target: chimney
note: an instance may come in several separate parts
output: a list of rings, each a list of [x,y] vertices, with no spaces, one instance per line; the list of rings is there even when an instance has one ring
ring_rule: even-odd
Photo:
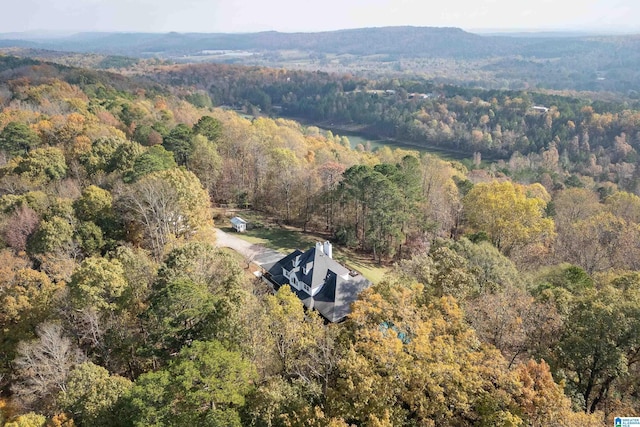
[[[322,255],[324,254],[323,247],[322,243],[318,242],[316,242],[316,246],[315,248],[317,252],[318,252]]]
[[[325,241],[323,245],[323,250],[326,255],[330,258],[332,258],[332,245],[329,241]]]

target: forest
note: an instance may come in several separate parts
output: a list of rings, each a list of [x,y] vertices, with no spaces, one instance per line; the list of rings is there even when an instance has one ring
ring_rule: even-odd
[[[633,192],[637,184],[636,169],[637,153],[640,148],[640,125],[639,104],[620,101],[607,101],[527,91],[481,90],[448,85],[440,85],[422,79],[392,79],[370,80],[347,75],[213,64],[167,65],[140,66],[138,72],[159,82],[190,91],[185,96],[197,105],[227,105],[253,113],[301,118],[315,123],[354,128],[374,136],[410,142],[416,145],[443,147],[494,160],[502,159],[501,170],[527,183],[544,182],[547,189],[577,184],[577,176],[592,178],[597,181],[614,182],[623,189]]]
[[[601,103],[535,93],[486,92],[446,86],[400,82],[392,90],[378,82],[324,74],[250,68],[164,65],[121,74],[0,56],[0,420],[2,426],[544,426],[610,426],[614,416],[640,414],[640,205],[635,170],[639,112],[629,105]],[[361,294],[346,322],[329,325],[284,285],[276,294],[249,273],[241,256],[215,246],[214,227],[226,220],[225,208],[254,210],[306,231],[312,230],[389,268],[386,277]],[[470,153],[470,161],[455,162],[409,150],[352,148],[347,138],[284,118],[246,117],[220,105],[268,108],[250,100],[260,84],[273,106],[358,112],[356,101],[371,105],[359,114],[383,117],[394,109],[416,119],[415,128],[445,136]],[[412,92],[438,94],[419,101],[401,98]],[[482,155],[505,156],[504,160],[487,163]],[[549,111],[532,111],[532,105],[544,105]],[[366,91],[395,90],[387,96]]]

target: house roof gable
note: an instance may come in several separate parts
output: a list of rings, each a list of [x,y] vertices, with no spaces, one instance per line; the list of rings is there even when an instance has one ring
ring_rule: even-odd
[[[292,289],[304,303],[308,307],[313,307],[329,321],[336,322],[345,318],[350,312],[350,307],[361,292],[372,284],[360,274],[354,274],[345,267],[315,247],[303,252],[296,250],[280,260],[269,269],[271,276],[280,284],[289,283],[282,275],[282,268],[295,273],[298,279],[311,287],[322,286],[316,295],[312,296],[303,290],[297,291],[293,287]]]

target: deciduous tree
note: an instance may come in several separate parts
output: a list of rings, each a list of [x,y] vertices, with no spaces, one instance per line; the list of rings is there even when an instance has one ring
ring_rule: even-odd
[[[143,235],[146,245],[154,254],[159,259],[170,242],[180,238],[189,240],[198,232],[209,232],[213,224],[210,208],[209,196],[193,173],[180,169],[171,169],[150,174],[127,188],[120,198],[120,205],[132,226],[139,228]]]
[[[536,244],[547,246],[554,237],[554,224],[552,219],[546,217],[545,212],[546,203],[543,199],[536,197],[528,197],[526,190],[522,185],[505,182],[478,183],[464,198],[465,216],[469,224],[473,229],[486,232],[494,244],[506,254],[510,254],[515,249]]]
[[[37,329],[38,340],[20,343],[17,351],[18,355],[14,361],[15,369],[15,379],[12,389],[19,402],[25,407],[47,411],[51,410],[53,402],[58,393],[66,389],[67,376],[73,367],[82,360],[82,356],[74,347],[70,340],[64,336],[61,325],[54,323],[43,323]]]

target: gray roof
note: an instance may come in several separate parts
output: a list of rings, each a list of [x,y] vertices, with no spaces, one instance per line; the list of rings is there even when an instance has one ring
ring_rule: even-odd
[[[298,291],[292,287],[292,289],[308,308],[315,308],[323,317],[332,322],[337,322],[344,319],[351,311],[351,305],[362,291],[372,284],[360,274],[351,271],[319,250],[314,247],[304,252],[297,250],[283,258],[268,269],[272,281],[279,286],[288,284],[289,280],[283,276],[282,268],[295,272],[299,281],[306,283],[313,288],[322,284],[321,288],[315,296],[311,296],[303,290]]]

